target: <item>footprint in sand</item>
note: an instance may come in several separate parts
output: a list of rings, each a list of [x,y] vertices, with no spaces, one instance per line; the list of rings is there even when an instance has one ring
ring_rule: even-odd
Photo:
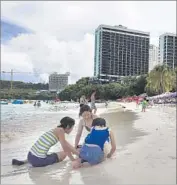
[[[175,160],[177,158],[174,156],[167,156],[173,160]]]

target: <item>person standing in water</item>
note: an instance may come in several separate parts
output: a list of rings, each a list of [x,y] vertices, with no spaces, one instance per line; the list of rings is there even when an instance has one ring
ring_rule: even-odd
[[[94,112],[92,113],[96,114],[97,110],[95,103],[95,100],[96,90],[93,90],[91,96],[91,110],[93,111],[94,109]]]
[[[147,101],[145,97],[142,102],[142,112],[145,112],[146,110],[147,105]]]
[[[79,104],[80,102],[80,107],[81,107],[87,103],[85,95],[82,95],[80,98]]]
[[[40,107],[41,106],[41,102],[39,100],[36,105],[38,106],[36,107]]]
[[[105,105],[106,109],[108,106],[108,102],[109,101],[105,100]]]
[[[135,101],[136,101],[136,108],[139,108],[139,98],[137,97]]]
[[[22,165],[26,163],[30,163],[33,167],[42,167],[54,164],[63,161],[66,157],[67,156],[69,157],[71,161],[74,161],[75,159],[72,154],[72,153],[78,156],[79,156],[79,152],[67,142],[65,138],[65,134],[70,134],[75,124],[75,120],[69,117],[65,117],[61,119],[60,123],[57,127],[53,129],[48,131],[41,136],[39,138],[33,145],[28,153],[27,160],[22,161],[15,159],[12,160],[12,165],[16,165],[18,166]],[[58,143],[59,141],[64,151],[57,153],[48,154],[48,152],[52,146],[53,146]]]

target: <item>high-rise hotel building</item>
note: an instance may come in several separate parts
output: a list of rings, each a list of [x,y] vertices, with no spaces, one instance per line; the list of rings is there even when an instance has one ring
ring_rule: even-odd
[[[102,80],[106,80],[111,79],[116,81],[121,79],[121,77],[130,76],[137,76],[149,73],[148,72],[149,64],[149,48],[150,36],[149,32],[138,31],[136,30],[132,30],[120,25],[118,26],[114,26],[100,25],[95,32],[95,45],[94,68],[94,76],[95,76]]]
[[[177,35],[172,33],[166,33],[162,35],[159,38],[159,63],[161,64],[165,64],[169,66],[170,68],[175,69],[173,68],[177,67]]]
[[[149,72],[157,65],[159,64],[158,56],[159,54],[159,48],[156,46],[151,44],[149,47]]]

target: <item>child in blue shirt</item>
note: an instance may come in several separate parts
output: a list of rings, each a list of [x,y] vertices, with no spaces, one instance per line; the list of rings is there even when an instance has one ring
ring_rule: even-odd
[[[76,168],[81,167],[83,162],[87,162],[91,165],[93,165],[101,163],[104,159],[104,143],[110,139],[111,145],[111,149],[107,156],[109,158],[112,156],[116,149],[116,146],[114,136],[113,134],[106,125],[106,123],[105,119],[101,118],[95,118],[92,123],[92,128],[90,132],[86,137],[83,146],[81,146],[80,150],[80,154],[78,159],[73,162],[73,167]]]

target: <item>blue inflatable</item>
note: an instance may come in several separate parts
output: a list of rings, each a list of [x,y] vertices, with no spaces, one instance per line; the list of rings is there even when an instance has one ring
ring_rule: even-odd
[[[11,103],[14,104],[23,104],[24,103],[23,100],[15,100]]]

